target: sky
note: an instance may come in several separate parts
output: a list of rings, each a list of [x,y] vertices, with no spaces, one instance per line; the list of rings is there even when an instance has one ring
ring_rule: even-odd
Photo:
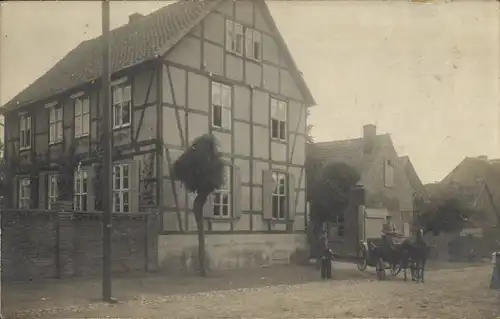
[[[430,4],[413,4],[403,1],[268,1],[271,12],[296,62],[318,103],[312,110],[309,123],[314,125],[313,135],[318,142],[361,137],[364,124],[376,124],[378,133],[390,133],[399,155],[408,155],[424,183],[439,181],[446,175],[466,156],[487,155],[491,158],[500,157],[500,18],[497,1],[470,1],[441,2]],[[45,72],[80,42],[98,36],[101,31],[100,3],[87,1],[65,2],[3,2],[0,11],[0,104],[4,104]],[[130,1],[111,3],[111,26],[116,27],[127,22],[129,13],[137,12],[147,14],[165,5],[166,1]]]

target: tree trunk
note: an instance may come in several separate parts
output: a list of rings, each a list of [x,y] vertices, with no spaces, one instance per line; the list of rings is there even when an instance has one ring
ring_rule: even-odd
[[[203,208],[208,196],[203,194],[198,194],[195,199],[193,205],[193,209],[197,226],[198,244],[198,264],[199,268],[200,276],[205,277],[207,276],[206,270],[205,259],[206,261],[205,244],[204,226],[203,215]]]

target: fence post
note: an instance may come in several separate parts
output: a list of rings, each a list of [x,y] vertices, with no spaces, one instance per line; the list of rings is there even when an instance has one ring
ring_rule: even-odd
[[[500,289],[500,252],[496,252],[492,253],[492,257],[493,271],[490,286],[491,289]]]

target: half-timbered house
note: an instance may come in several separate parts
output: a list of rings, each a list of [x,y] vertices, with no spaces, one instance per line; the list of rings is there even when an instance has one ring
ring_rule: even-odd
[[[146,206],[158,208],[159,214],[158,259],[161,268],[176,268],[191,265],[196,255],[196,225],[191,211],[193,197],[171,175],[171,166],[193,139],[205,133],[213,134],[218,140],[227,166],[227,183],[211,196],[204,209],[207,233],[207,247],[211,266],[217,268],[235,267],[289,260],[294,251],[304,243],[305,213],[305,180],[306,108],[316,104],[284,41],[264,1],[183,1],[166,6],[146,16],[137,13],[130,15],[128,23],[111,31],[111,49],[114,164],[114,212],[139,212]],[[75,210],[98,210],[100,189],[97,183],[102,106],[100,102],[101,50],[100,37],[82,43],[0,110],[5,116],[5,156],[18,164],[10,204],[17,207],[48,208],[60,195],[58,162],[74,163],[72,181]]]

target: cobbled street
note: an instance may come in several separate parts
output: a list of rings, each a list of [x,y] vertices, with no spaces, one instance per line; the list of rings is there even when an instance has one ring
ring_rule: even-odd
[[[334,279],[330,281],[318,281],[312,269],[300,267],[281,269],[281,274],[271,279],[271,285],[258,286],[259,278],[251,274],[246,278],[254,284],[241,279],[237,280],[230,284],[236,289],[221,285],[223,278],[212,278],[200,285],[200,293],[190,293],[188,286],[197,284],[195,279],[189,284],[185,284],[183,293],[177,294],[156,288],[144,293],[142,287],[137,285],[136,294],[114,305],[95,303],[88,305],[73,305],[50,310],[33,310],[17,313],[17,318],[89,318],[96,317],[141,318],[168,318],[175,319],[202,318],[392,318],[455,318],[488,319],[500,317],[500,292],[488,289],[492,267],[487,265],[465,268],[430,269],[426,274],[426,283],[418,284],[410,281],[404,282],[401,275],[383,282],[376,281],[373,271],[369,270],[364,273],[357,272],[352,264],[338,268]],[[267,277],[280,269],[262,270]],[[279,284],[295,274],[295,278],[290,280],[293,284]],[[209,286],[213,286],[216,291],[210,291]],[[266,282],[267,278],[261,277],[262,282]]]

